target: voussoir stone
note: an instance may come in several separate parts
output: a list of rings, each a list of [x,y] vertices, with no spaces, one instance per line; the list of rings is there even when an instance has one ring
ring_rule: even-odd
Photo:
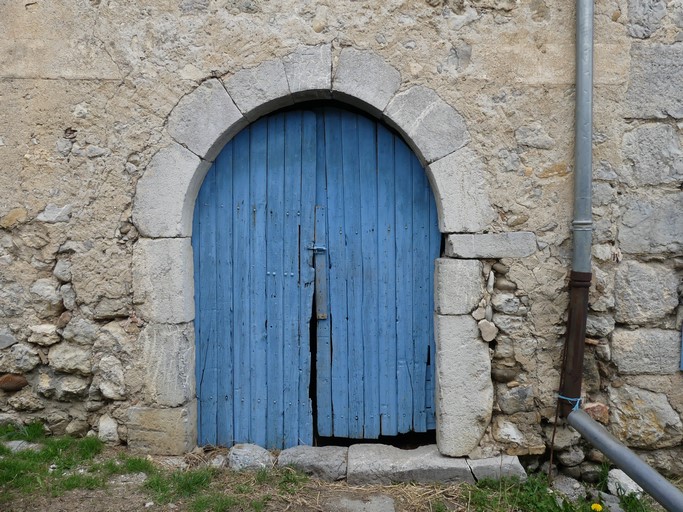
[[[262,63],[255,67],[241,70],[223,80],[226,89],[239,109],[249,121],[254,121],[264,114],[285,106],[293,104],[284,65],[281,60],[271,60]]]
[[[387,106],[384,112],[385,117],[390,124],[406,135],[410,144],[424,163],[431,163],[465,146],[470,138],[463,118],[453,107],[448,104],[432,89],[422,86],[415,86],[405,91],[396,95]],[[460,157],[468,165],[476,167],[476,162],[471,160],[475,157],[469,153]]]
[[[489,258],[524,257],[529,256],[535,252],[537,248],[535,233],[529,232],[509,232],[494,234],[450,234],[447,238],[445,252],[447,256],[457,258]]]
[[[480,260],[460,260],[445,258],[435,259],[435,275],[434,279],[435,293],[435,303],[436,311],[441,314],[462,315],[471,313],[478,305],[484,294],[483,265]]]
[[[229,450],[228,457],[228,464],[231,469],[238,470],[249,470],[268,469],[273,467],[275,463],[275,459],[269,451],[261,447],[254,444],[236,444]]]
[[[455,457],[464,456],[470,453],[479,443],[491,418],[493,402],[493,384],[491,378],[491,364],[488,344],[481,341],[476,321],[470,315],[435,315],[435,335],[437,354],[436,389],[437,443],[441,454]]]
[[[183,145],[202,158],[211,161],[216,157],[227,141],[240,131],[248,122],[232,100],[219,80],[211,79],[204,82],[180,100],[169,116],[167,125],[169,134],[178,142]]]
[[[293,53],[282,58],[290,92],[298,100],[329,98],[331,94],[331,45],[326,45],[302,47]]]
[[[428,177],[432,186],[439,214],[439,227],[442,232],[476,232],[484,230],[495,218],[495,213],[490,204],[486,191],[486,185],[484,179],[484,163],[470,148],[463,148],[457,151],[431,163],[427,168]]]
[[[135,245],[133,255],[133,301],[141,318],[151,322],[175,324],[188,322],[194,320],[194,288],[192,251],[190,238],[174,238],[146,239],[142,238]]]
[[[133,218],[135,225],[142,236],[155,238],[168,237],[186,237],[191,235],[193,210],[196,197],[210,164],[179,144],[175,142],[157,152],[147,166],[137,185],[133,208]]]
[[[357,444],[349,447],[348,458],[347,480],[350,485],[364,484],[387,484],[401,482],[460,482],[475,483],[472,473],[465,459],[442,456],[435,445],[423,446],[413,450],[402,450],[392,446],[377,444]]]
[[[291,466],[305,473],[326,481],[336,481],[346,478],[347,470],[347,460],[348,448],[335,446],[318,447],[306,446],[298,446],[286,449],[280,452],[277,461],[277,466]]]
[[[658,329],[641,328],[636,330],[616,329],[612,335],[612,360],[617,366],[621,374],[676,374],[679,370],[679,359],[673,355],[679,351],[681,333],[679,331]]]
[[[369,106],[376,110],[376,114],[381,113],[400,86],[401,79],[400,72],[388,64],[378,55],[370,51],[357,50],[352,48],[344,48],[340,54],[332,82],[333,95],[338,97],[361,108]]]

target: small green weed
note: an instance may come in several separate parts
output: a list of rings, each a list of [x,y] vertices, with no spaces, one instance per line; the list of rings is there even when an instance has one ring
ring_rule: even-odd
[[[278,483],[278,488],[283,492],[290,494],[295,494],[308,480],[308,476],[299,472],[292,468],[284,468]]]
[[[235,497],[222,495],[217,493],[198,497],[191,504],[189,509],[193,512],[203,512],[207,511],[216,512],[225,512],[237,508],[242,509],[243,502],[239,499]]]
[[[265,509],[268,502],[270,501],[271,497],[270,495],[267,495],[260,498],[261,499],[251,500],[250,505],[251,509],[255,512],[263,512]]]
[[[155,497],[159,503],[168,503],[177,498],[184,497],[191,497],[208,488],[214,476],[214,470],[208,469],[198,469],[182,472],[175,472],[170,474],[159,472],[152,474],[146,481],[144,485]]]
[[[256,483],[261,485],[265,484],[269,482],[271,478],[271,475],[269,470],[265,468],[261,468],[256,472],[255,479]]]
[[[430,506],[431,512],[447,512],[448,510],[447,506],[441,501],[435,501],[437,502],[430,503]]]
[[[32,442],[38,441],[45,438],[45,431],[43,425],[37,421],[33,423],[20,427],[10,424],[4,425],[0,425],[0,441],[21,440]]]

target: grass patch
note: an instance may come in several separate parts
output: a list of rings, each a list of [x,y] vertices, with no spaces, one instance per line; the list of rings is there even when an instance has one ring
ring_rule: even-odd
[[[192,502],[189,509],[193,512],[203,512],[207,511],[216,512],[224,512],[236,509],[238,510],[243,508],[243,501],[236,497],[223,495],[216,493],[211,494],[199,497]]]

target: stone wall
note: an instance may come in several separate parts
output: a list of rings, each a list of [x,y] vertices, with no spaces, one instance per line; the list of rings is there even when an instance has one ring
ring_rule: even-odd
[[[115,0],[75,0],[68,5],[40,0],[2,4],[0,15],[0,372],[24,375],[29,385],[18,391],[0,392],[0,421],[43,420],[54,433],[95,433],[110,442],[126,442],[141,449],[177,452],[192,446],[191,426],[195,423],[191,273],[170,263],[149,269],[137,254],[177,255],[188,249],[187,241],[149,233],[133,216],[134,203],[142,197],[138,179],[167,171],[171,182],[190,178],[171,174],[179,157],[161,161],[173,146],[190,159],[209,158],[221,147],[178,146],[178,127],[194,121],[181,115],[188,94],[218,82],[229,88],[260,64],[289,58],[304,48],[328,48],[333,75],[344,68],[343,50],[357,49],[397,70],[396,87],[386,98],[424,88],[455,110],[467,131],[456,152],[429,166],[447,240],[436,293],[456,296],[460,309],[437,311],[437,330],[460,333],[490,352],[490,360],[472,362],[491,366],[493,409],[476,415],[485,433],[475,454],[543,455],[550,443],[567,304],[572,199],[574,3],[563,0],[501,0],[353,1],[165,0],[146,6]],[[683,227],[683,1],[607,0],[596,4],[593,284],[591,288],[584,391],[587,410],[662,470],[683,475],[683,373],[679,371],[682,310],[680,305]],[[556,440],[560,463],[575,474],[590,473],[600,455],[581,445],[572,431],[559,430]],[[157,282],[173,282],[179,297],[190,296],[173,310],[153,308]],[[259,82],[251,81],[252,94],[232,98],[249,120],[262,114]],[[376,105],[351,83],[338,85],[341,97],[378,113]],[[429,137],[405,130],[412,145],[428,148]],[[154,433],[169,423],[176,426],[160,447]],[[458,410],[457,393],[443,389],[443,402]],[[280,84],[294,92],[298,84],[285,74]],[[461,272],[470,278],[465,286],[453,277]],[[425,149],[422,161],[437,160]],[[465,260],[478,260],[477,269],[469,268]],[[470,200],[476,209],[458,206]]]

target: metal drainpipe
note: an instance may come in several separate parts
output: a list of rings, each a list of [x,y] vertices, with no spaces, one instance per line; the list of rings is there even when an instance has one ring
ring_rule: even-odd
[[[594,0],[576,0],[576,97],[574,219],[572,223],[574,244],[570,282],[570,299],[566,343],[561,376],[559,405],[561,414],[585,439],[604,453],[614,464],[620,468],[669,511],[683,512],[683,493],[666,480],[579,408],[580,403],[589,287],[591,279],[592,189],[592,98],[593,76],[593,32]]]
[[[565,355],[563,362],[560,392],[560,413],[562,417],[567,417],[580,398],[583,367],[586,322],[588,303],[588,293],[591,280],[592,205],[592,98],[593,76],[593,17],[594,11],[593,0],[576,0],[576,66],[575,123],[574,218],[572,223],[573,235],[573,248],[572,269],[570,277],[570,296]]]

